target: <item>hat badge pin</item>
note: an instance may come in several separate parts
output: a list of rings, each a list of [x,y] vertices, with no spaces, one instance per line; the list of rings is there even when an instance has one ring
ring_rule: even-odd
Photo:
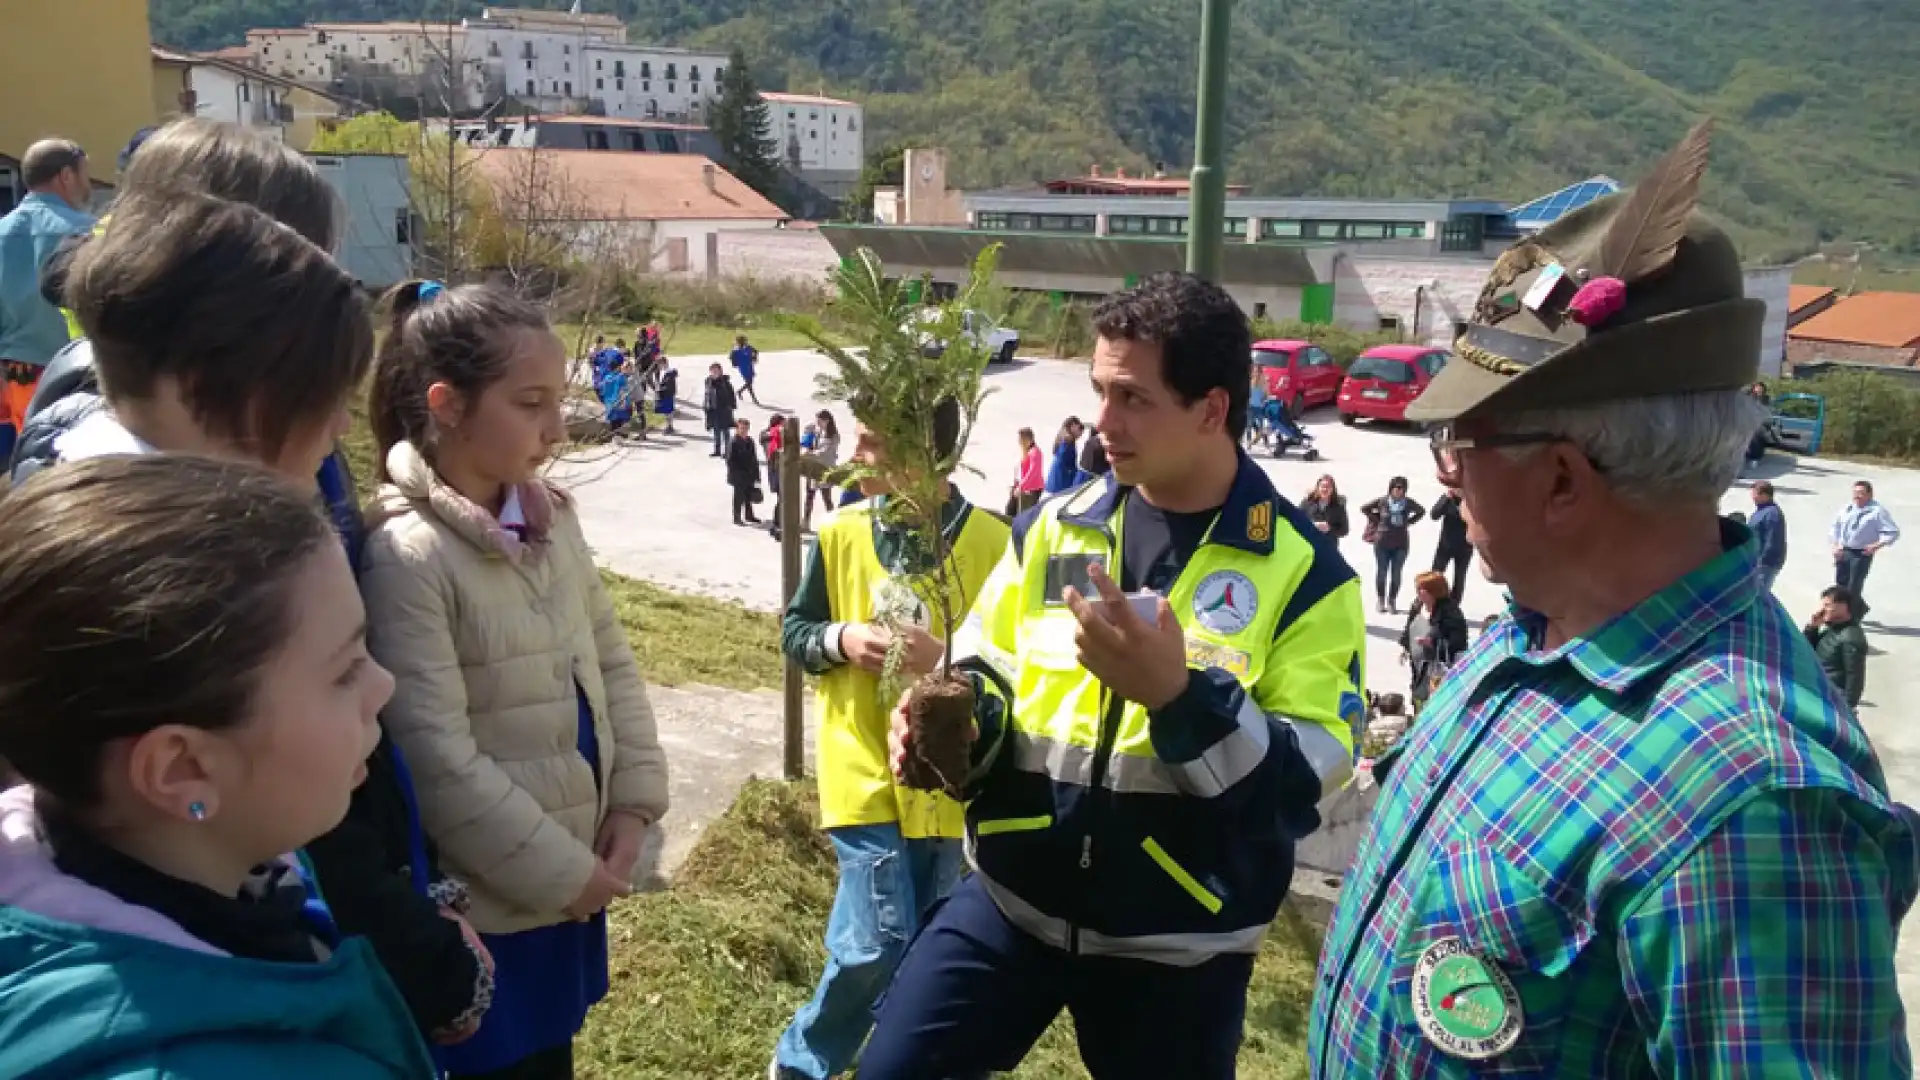
[[[1521,1000],[1509,976],[1456,936],[1435,940],[1423,950],[1416,963],[1410,990],[1416,1021],[1428,1041],[1447,1055],[1467,1060],[1488,1060],[1510,1051],[1518,1043],[1525,1026]]]

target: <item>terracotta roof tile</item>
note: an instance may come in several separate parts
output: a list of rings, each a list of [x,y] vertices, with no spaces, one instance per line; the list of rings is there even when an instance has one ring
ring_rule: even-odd
[[[1793,328],[1789,336],[1795,339],[1896,348],[1910,347],[1920,343],[1920,293],[1900,292],[1868,292],[1841,299],[1835,306]]]
[[[1788,309],[1790,313],[1799,311],[1806,307],[1819,302],[1834,294],[1836,290],[1832,287],[1794,284],[1789,287]]]
[[[784,220],[788,215],[737,178],[702,155],[614,151],[495,148],[476,154],[481,173],[497,188],[510,191],[539,169],[555,169],[556,187],[572,189],[555,197],[578,204],[578,212],[587,220],[610,221],[663,220]],[[714,190],[708,190],[703,172],[713,167]]]

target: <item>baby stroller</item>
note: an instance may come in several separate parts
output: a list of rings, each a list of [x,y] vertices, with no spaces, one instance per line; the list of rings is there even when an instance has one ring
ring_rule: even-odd
[[[1285,405],[1279,400],[1269,399],[1264,404],[1253,426],[1258,432],[1257,438],[1270,446],[1273,458],[1282,458],[1288,448],[1298,448],[1304,461],[1317,461],[1320,455],[1313,445],[1314,439],[1305,433],[1288,415]]]

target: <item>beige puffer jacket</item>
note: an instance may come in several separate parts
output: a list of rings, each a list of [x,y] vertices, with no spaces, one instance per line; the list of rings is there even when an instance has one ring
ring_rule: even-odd
[[[396,692],[381,718],[411,770],[424,827],[472,894],[471,922],[483,932],[509,933],[557,923],[592,875],[596,831],[610,809],[644,812],[656,819],[667,810],[667,769],[641,674],[565,494],[539,481],[520,489],[530,539],[524,544],[492,516],[445,485],[413,447],[402,442],[386,459],[393,482],[382,487],[370,512],[361,583],[368,614],[370,651],[396,678]],[[592,710],[600,757],[599,784],[578,748],[577,683]]]

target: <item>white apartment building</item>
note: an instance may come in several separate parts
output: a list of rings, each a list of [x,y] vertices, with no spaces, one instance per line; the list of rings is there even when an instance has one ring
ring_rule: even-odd
[[[857,103],[823,96],[765,91],[762,95],[767,102],[774,136],[783,159],[808,174],[832,174],[850,173],[855,180],[864,164],[864,109]]]
[[[449,66],[458,68],[461,99],[455,107],[473,107],[484,100],[488,77],[464,26],[398,21],[383,23],[313,23],[300,28],[251,30],[246,34],[254,66],[268,73],[312,85],[331,86],[350,93],[365,90],[356,83],[383,76],[413,81]]]
[[[586,47],[587,79],[582,95],[601,106],[606,116],[630,119],[661,119],[705,124],[713,102],[718,100],[728,58],[724,55],[661,47],[619,44],[596,44]]]

